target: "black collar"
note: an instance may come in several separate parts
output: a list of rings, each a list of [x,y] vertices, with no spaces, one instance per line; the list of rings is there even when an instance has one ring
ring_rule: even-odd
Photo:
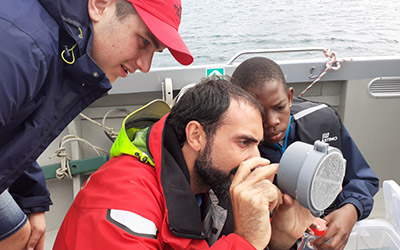
[[[173,129],[166,123],[163,133],[162,165],[161,168],[161,183],[163,188],[166,201],[166,205],[168,210],[169,228],[174,234],[180,237],[198,239],[206,239],[202,229],[201,212],[190,186],[190,177],[188,169],[182,153],[181,146]]]

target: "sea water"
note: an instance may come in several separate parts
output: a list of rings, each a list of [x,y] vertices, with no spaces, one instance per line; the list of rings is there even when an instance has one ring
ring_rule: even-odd
[[[299,0],[204,0],[200,1],[188,0],[182,0],[183,9],[180,30],[181,35],[195,59],[193,65],[226,63],[235,53],[247,49],[271,49],[309,47],[320,47],[329,48],[335,52],[337,56],[343,58],[385,56],[400,56],[400,1],[396,0]],[[266,55],[275,60],[324,57],[322,53],[313,52],[304,54],[285,53],[281,54]],[[166,49],[162,54],[156,53],[153,62],[153,67],[178,66]]]

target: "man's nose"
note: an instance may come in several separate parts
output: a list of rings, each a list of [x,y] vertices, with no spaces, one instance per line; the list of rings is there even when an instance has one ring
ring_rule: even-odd
[[[152,60],[154,53],[155,52],[146,52],[142,54],[137,58],[136,63],[138,68],[141,72],[145,73],[149,72],[149,71],[151,67]]]
[[[250,158],[255,157],[260,157],[260,152],[258,148],[258,145],[255,145],[252,149],[250,153]]]

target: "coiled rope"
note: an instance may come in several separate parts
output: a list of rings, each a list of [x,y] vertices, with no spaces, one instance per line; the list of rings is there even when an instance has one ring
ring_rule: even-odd
[[[75,141],[82,142],[91,147],[96,153],[99,157],[101,151],[106,154],[110,153],[109,152],[101,148],[90,143],[90,142],[75,135],[67,135],[62,138],[59,148],[56,150],[54,154],[48,158],[52,158],[56,156],[60,158],[61,167],[56,170],[56,178],[60,180],[66,178],[72,179],[72,174],[71,169],[69,163],[71,159],[69,158],[64,145],[69,142]],[[118,133],[114,129],[109,127],[105,125],[106,118],[111,112],[116,111],[124,112],[128,115],[130,113],[128,109],[124,108],[115,108],[106,112],[102,120],[102,124],[81,113],[79,115],[90,122],[100,127],[102,127],[106,135],[110,140],[114,142],[118,135]]]
[[[60,160],[61,164],[60,168],[56,170],[56,178],[61,180],[65,178],[66,177],[70,179],[72,179],[72,175],[70,165],[69,166],[70,159],[66,151],[66,147],[64,145],[69,142],[75,141],[82,142],[89,146],[95,151],[98,156],[100,156],[100,150],[104,153],[108,154],[108,151],[105,150],[92,144],[86,140],[78,137],[79,136],[73,135],[65,135],[60,142],[60,147],[56,150],[54,154],[48,158],[52,158],[56,156],[61,158]]]
[[[323,52],[326,58],[328,58],[328,61],[327,61],[325,70],[305,89],[297,96],[301,97],[312,87],[319,81],[320,81],[329,70],[333,70],[335,71],[340,69],[341,67],[341,62],[350,62],[354,60],[352,59],[337,59],[335,52],[334,52],[330,49],[328,48]]]

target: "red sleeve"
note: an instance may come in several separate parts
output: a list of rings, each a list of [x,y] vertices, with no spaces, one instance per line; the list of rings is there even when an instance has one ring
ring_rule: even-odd
[[[53,249],[83,249],[87,250],[94,249],[163,249],[162,240],[159,240],[158,233],[161,227],[164,214],[163,197],[159,189],[155,176],[155,172],[153,168],[147,165],[137,164],[133,157],[121,156],[111,160],[90,177],[84,185],[69,210],[58,233]]]
[[[128,229],[125,229],[108,220],[107,219],[107,210],[103,209],[80,209],[73,205],[70,209],[57,236],[57,238],[53,249],[70,249],[81,250],[116,249],[120,250],[131,249],[161,249],[163,248],[157,238],[153,238],[133,235]]]

